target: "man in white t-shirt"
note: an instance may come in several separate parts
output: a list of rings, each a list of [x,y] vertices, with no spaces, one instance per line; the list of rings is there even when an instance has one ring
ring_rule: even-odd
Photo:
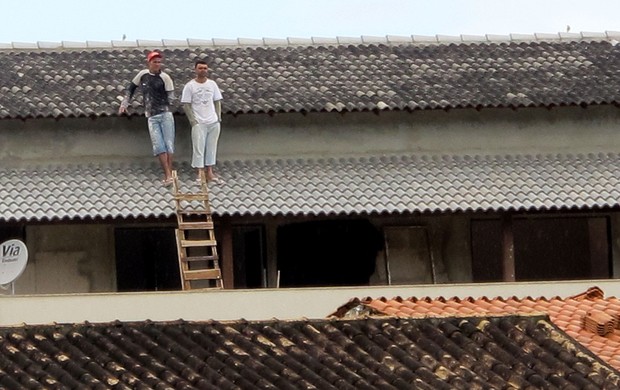
[[[195,62],[195,78],[187,83],[183,89],[181,100],[183,107],[192,128],[192,144],[193,148],[192,159],[192,167],[197,168],[198,181],[202,170],[208,182],[221,183],[221,179],[213,172],[213,167],[216,163],[217,145],[220,133],[221,111],[221,105],[222,95],[219,88],[215,82],[207,77],[208,71],[208,65],[203,59]]]

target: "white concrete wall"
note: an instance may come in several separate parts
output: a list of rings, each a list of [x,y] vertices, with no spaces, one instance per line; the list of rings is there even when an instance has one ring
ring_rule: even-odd
[[[157,321],[183,320],[196,321],[213,319],[222,321],[243,319],[250,320],[324,318],[353,298],[408,297],[485,297],[566,297],[584,292],[590,287],[597,286],[603,290],[607,297],[620,295],[620,282],[611,280],[556,282],[467,284],[432,286],[394,286],[388,287],[277,289],[174,292],[62,295],[13,296],[0,296],[0,326],[22,324],[77,323],[86,321],[95,322],[152,320]]]
[[[620,149],[620,133],[617,128],[620,121],[620,109],[612,106],[587,108],[569,107],[551,109],[537,108],[513,110],[507,109],[431,111],[365,113],[310,113],[303,117],[299,114],[277,114],[273,116],[249,115],[227,119],[223,124],[220,155],[229,159],[248,159],[283,156],[308,157],[354,156],[392,154],[493,154],[516,153],[520,154],[614,152]]]
[[[469,109],[402,112],[321,113],[297,114],[251,114],[224,117],[219,146],[219,158],[224,160],[274,158],[307,158],[403,154],[509,154],[615,152],[620,150],[620,109],[613,106],[601,106],[584,109],[577,107],[510,109],[486,109],[479,111]],[[64,161],[83,162],[119,160],[153,159],[144,117],[105,117],[92,120],[88,118],[4,120],[0,127],[0,163],[7,164],[51,163]],[[189,161],[191,146],[189,127],[184,116],[177,116],[176,159]]]

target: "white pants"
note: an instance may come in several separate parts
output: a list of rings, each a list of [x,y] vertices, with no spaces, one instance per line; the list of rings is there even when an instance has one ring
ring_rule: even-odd
[[[202,168],[215,165],[216,161],[217,146],[220,133],[220,123],[218,122],[211,124],[198,124],[192,127],[192,143],[193,147],[192,162],[192,167],[197,168]]]

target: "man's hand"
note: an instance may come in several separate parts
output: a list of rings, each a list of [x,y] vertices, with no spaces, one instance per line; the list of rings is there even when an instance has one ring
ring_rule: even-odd
[[[124,113],[128,113],[127,109],[129,105],[129,102],[130,98],[126,97],[121,101],[120,106],[118,111],[119,115],[120,115]]]

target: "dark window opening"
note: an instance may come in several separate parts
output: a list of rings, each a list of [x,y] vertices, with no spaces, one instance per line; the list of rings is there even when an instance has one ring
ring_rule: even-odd
[[[116,256],[117,290],[121,292],[126,291],[147,291],[180,290],[181,286],[175,236],[173,228],[117,228],[115,232]]]
[[[266,257],[265,248],[265,230],[263,226],[237,226],[233,227],[233,244],[234,288],[255,288],[266,287],[266,266],[265,261]]]
[[[600,278],[609,278],[611,274],[611,255],[609,235],[609,220],[605,217],[568,217],[564,218],[524,218],[514,219],[512,223],[514,241],[515,279],[519,281],[552,280],[570,280]],[[500,220],[473,220],[471,225],[472,239],[472,264],[474,281],[502,281],[502,224]]]
[[[11,225],[0,226],[0,244],[8,240],[15,239],[22,240],[20,241],[25,242],[25,226]]]
[[[367,220],[330,220],[299,223],[279,227],[277,232],[278,238],[278,269],[280,273],[280,287],[320,286],[368,285],[370,276],[374,273],[377,253],[382,248],[382,237],[378,230]]]
[[[497,282],[502,281],[502,225],[500,220],[471,220],[471,227],[472,272],[474,282]]]

